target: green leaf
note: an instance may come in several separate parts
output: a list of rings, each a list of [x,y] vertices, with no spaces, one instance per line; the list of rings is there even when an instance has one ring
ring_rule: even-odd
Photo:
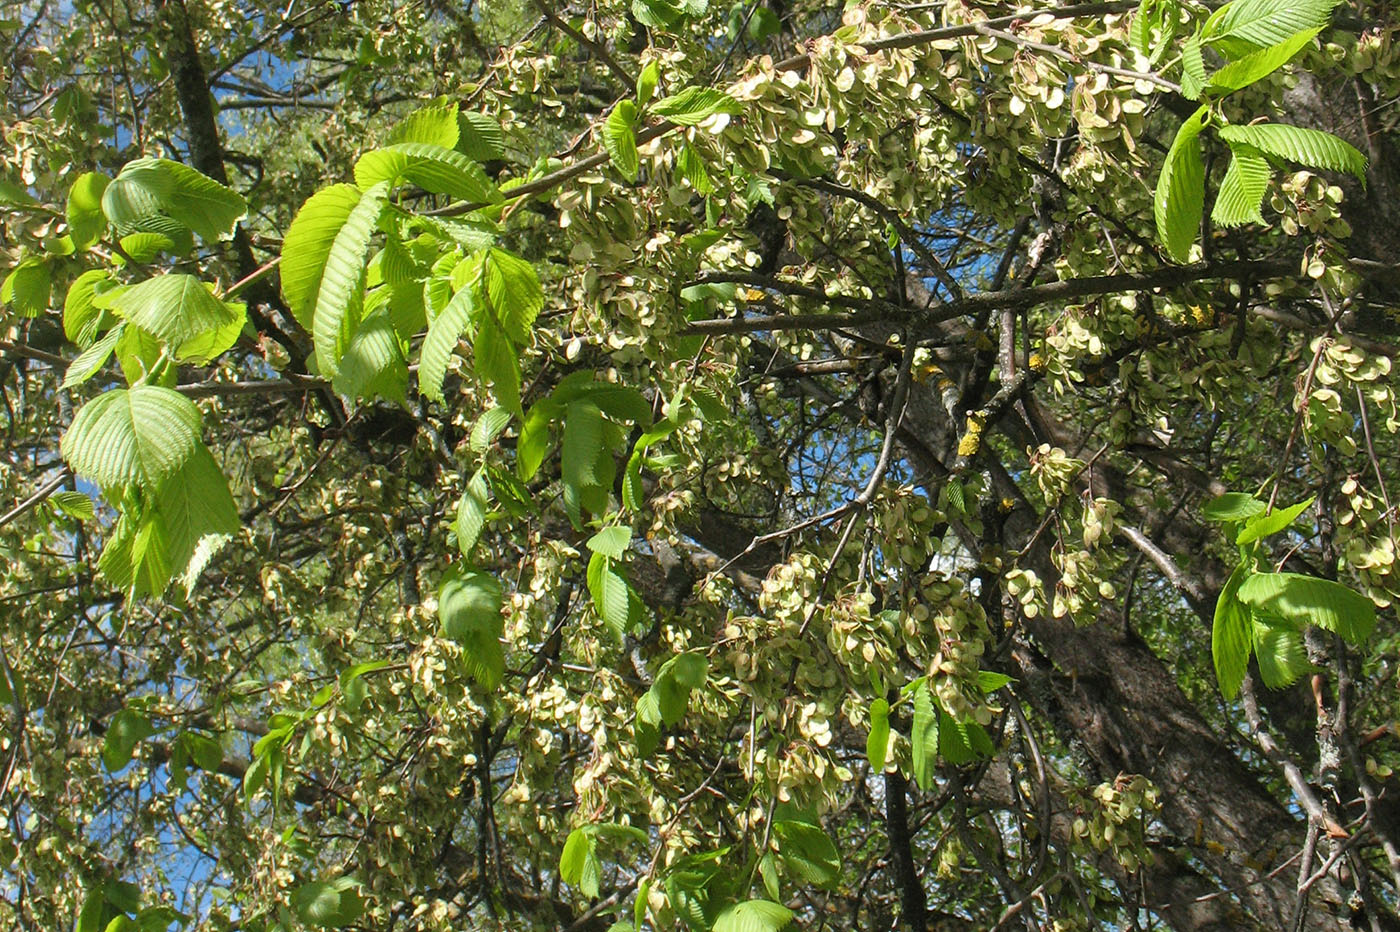
[[[1239,586],[1238,598],[1250,605],[1257,615],[1282,619],[1296,625],[1311,623],[1340,635],[1349,643],[1358,643],[1370,635],[1376,624],[1376,609],[1371,600],[1339,582],[1293,573],[1255,573]]]
[[[390,315],[386,310],[378,310],[366,317],[360,324],[340,361],[339,370],[332,382],[334,390],[343,397],[354,401],[379,398],[400,402],[406,401],[408,371],[400,340]]]
[[[759,873],[769,897],[776,900],[780,898],[781,892],[776,866],[777,862],[772,852],[765,852],[759,861]]]
[[[130,761],[136,745],[141,741],[155,734],[155,730],[148,718],[141,713],[131,709],[122,709],[113,716],[105,733],[102,756],[104,766],[110,773],[122,770]]]
[[[1215,608],[1212,630],[1212,657],[1219,687],[1226,700],[1233,700],[1238,693],[1247,669],[1252,643],[1252,626],[1250,610],[1238,599],[1238,589],[1250,570],[1242,564],[1235,568],[1221,592]]]
[[[196,276],[186,274],[172,273],[149,278],[125,290],[112,301],[112,307],[129,321],[160,339],[177,359],[186,359],[185,347],[201,335],[237,324],[241,327],[245,314],[244,305],[234,302],[224,302],[215,297]]]
[[[475,342],[474,351],[477,373],[492,389],[498,402],[517,416],[522,414],[520,395],[521,385],[521,372],[517,350],[496,324],[489,317],[482,320]]]
[[[61,387],[67,389],[84,383],[105,365],[122,335],[124,324],[119,324],[94,343],[71,362],[66,371]]]
[[[653,60],[648,63],[638,75],[636,86],[636,107],[644,107],[650,102],[659,83],[660,69],[659,62]]]
[[[1154,216],[1159,238],[1171,258],[1178,262],[1186,262],[1199,229],[1204,199],[1204,170],[1198,138],[1208,116],[1208,110],[1203,106],[1182,124],[1166,157],[1154,196]]]
[[[287,231],[283,243],[280,268],[282,294],[297,321],[308,331],[312,329],[312,317],[329,253],[337,235],[361,200],[361,193],[354,185],[336,184],[317,192],[302,205]]]
[[[360,323],[368,246],[385,203],[387,187],[381,184],[364,192],[336,233],[327,253],[319,282],[310,329],[313,335],[317,362],[322,373],[333,378],[339,371],[339,363]],[[283,255],[287,255],[287,246],[284,242]]]
[[[595,553],[600,553],[614,560],[620,560],[625,553],[632,539],[631,527],[623,526],[613,526],[602,529],[591,537],[586,543],[589,550]]]
[[[631,9],[634,17],[643,25],[655,29],[667,29],[684,15],[683,8],[670,0],[632,0]]]
[[[658,678],[671,677],[684,688],[691,690],[702,688],[705,684],[709,666],[708,661],[704,654],[698,651],[688,651],[676,655],[665,662],[658,672]]]
[[[994,671],[982,670],[978,672],[978,683],[982,692],[989,695],[1014,681],[1014,677]]]
[[[469,332],[474,314],[474,284],[468,283],[459,290],[430,324],[420,351],[418,375],[420,392],[427,398],[440,402],[444,400],[442,389],[449,361],[460,339]]]
[[[786,927],[793,920],[793,913],[781,904],[767,900],[749,900],[726,909],[715,921],[713,932],[776,932]]]
[[[1350,173],[1364,182],[1367,163],[1366,157],[1353,146],[1330,133],[1283,124],[1265,123],[1259,124],[1221,126],[1219,130],[1220,137],[1231,144],[1244,143],[1270,155],[1301,163],[1310,167]]]
[[[314,881],[302,885],[295,890],[292,896],[292,906],[301,921],[315,928],[341,928],[353,924],[364,913],[364,903],[358,882],[348,877],[342,877],[332,881]]]
[[[205,735],[194,732],[183,732],[180,737],[180,741],[186,746],[191,760],[203,771],[207,773],[216,773],[223,762],[223,749],[218,741]]]
[[[601,880],[601,863],[594,849],[590,848],[585,858],[578,886],[580,892],[590,899],[598,898]]]
[[[820,826],[803,821],[791,820],[776,820],[773,825],[774,837],[777,843],[779,857],[787,870],[802,882],[820,887],[832,887],[840,877],[841,858],[833,842]]]
[[[1206,89],[1215,92],[1229,92],[1246,87],[1269,75],[1288,62],[1301,50],[1312,42],[1322,27],[1317,27],[1297,33],[1281,43],[1254,52],[1226,65],[1211,75]]]
[[[457,149],[475,161],[483,163],[504,158],[505,139],[503,131],[499,122],[484,114],[472,111],[460,111],[458,115],[459,125],[459,138]]]
[[[938,742],[938,715],[929,686],[926,681],[916,689],[911,731],[912,757],[912,768],[917,784],[921,790],[927,791],[933,787],[937,768]]]
[[[467,672],[486,689],[492,690],[499,686],[504,673],[505,658],[501,638],[504,632],[504,623],[500,611],[503,599],[501,583],[492,576],[483,572],[454,568],[448,572],[439,590],[438,613],[446,636],[462,645]]]
[[[867,756],[873,770],[877,773],[884,771],[890,730],[889,717],[889,703],[883,698],[877,698],[872,702],[869,713],[871,725],[867,743]]]
[[[105,488],[120,488],[133,485],[153,489],[188,460],[199,446],[201,416],[194,404],[177,392],[163,387],[138,385],[128,390],[113,390],[96,397],[81,409],[61,441],[62,454],[77,474]]]
[[[1287,687],[1313,668],[1307,658],[1301,632],[1295,627],[1271,624],[1256,617],[1253,621],[1253,642],[1261,678],[1266,686],[1274,689]]]
[[[357,185],[364,190],[382,183],[394,187],[402,181],[410,182],[431,193],[444,194],[456,200],[478,203],[492,203],[501,200],[501,195],[479,164],[455,149],[424,143],[399,143],[365,153],[356,163],[354,173]]]
[[[561,457],[561,469],[566,510],[575,527],[582,525],[582,504],[586,488],[596,484],[598,480],[593,468],[603,444],[603,428],[601,411],[596,405],[585,401],[576,401],[567,406]]]
[[[586,862],[595,845],[594,839],[581,828],[575,828],[569,834],[561,852],[559,864],[559,876],[562,881],[576,887],[581,883]]]
[[[460,136],[460,128],[456,104],[444,104],[425,107],[415,111],[395,124],[387,138],[391,144],[414,143],[426,144],[450,149],[457,146]]]
[[[117,260],[123,265],[128,257],[133,262],[139,264],[152,262],[161,253],[183,254],[192,247],[192,242],[185,242],[186,237],[173,237],[167,233],[147,232],[135,232],[122,237],[119,245],[127,257],[118,256]]]
[[[85,348],[90,346],[102,331],[111,325],[115,318],[105,307],[99,307],[96,302],[99,296],[115,288],[123,287],[113,281],[107,269],[91,269],[78,276],[69,287],[64,304],[63,324],[65,335],[72,343]]]
[[[618,562],[601,553],[594,553],[589,562],[587,574],[587,583],[595,608],[601,620],[619,637],[629,630],[640,613],[640,603]]]
[[[455,527],[459,550],[466,559],[470,558],[487,520],[489,509],[489,491],[482,471],[478,471],[468,483],[459,501]]]
[[[127,164],[105,190],[102,199],[102,210],[122,234],[140,231],[167,232],[169,228],[162,220],[172,221],[212,242],[230,234],[235,226],[246,214],[247,204],[241,195],[190,167],[167,159],[142,158]]]
[[[601,130],[603,143],[612,163],[628,181],[636,181],[639,171],[639,158],[635,131],[637,112],[637,107],[633,100],[624,98],[614,106]]]
[[[62,490],[52,494],[49,500],[57,509],[67,516],[80,520],[91,520],[95,518],[95,510],[93,500],[86,494],[80,491]]]
[[[9,274],[0,285],[0,302],[20,317],[37,317],[48,309],[51,291],[51,274],[48,263],[39,258],[30,257],[21,261]]]
[[[530,343],[534,323],[543,307],[545,298],[542,286],[533,265],[508,251],[497,248],[487,250],[483,265],[482,294],[501,328],[518,347]]]
[[[474,424],[470,436],[469,444],[472,451],[478,454],[485,454],[496,439],[509,424],[512,418],[511,412],[501,407],[493,407],[484,412]]]
[[[1232,146],[1232,159],[1220,186],[1212,212],[1212,221],[1221,226],[1228,227],[1264,222],[1261,207],[1272,172],[1267,160],[1259,150],[1244,144]]]
[[[723,92],[712,88],[688,87],[677,94],[661,99],[652,105],[652,111],[678,125],[696,125],[719,113],[734,115],[741,111],[742,105],[735,99]]]
[[[86,172],[79,176],[70,190],[66,211],[69,233],[77,249],[85,249],[99,239],[106,228],[107,219],[102,209],[102,197],[111,180],[107,175],[97,172]]]
[[[1202,516],[1204,520],[1218,523],[1240,521],[1264,511],[1266,507],[1265,503],[1246,493],[1230,492],[1214,498],[1203,507]]]
[[[155,499],[153,510],[145,516],[145,521],[160,521],[160,537],[164,544],[164,561],[173,573],[178,573],[185,590],[190,591],[198,575],[226,539],[238,531],[240,523],[236,505],[228,489],[227,480],[207,448],[201,443],[196,451],[161,488]]]
[[[529,412],[524,418],[516,446],[517,472],[522,480],[529,481],[536,473],[542,464],[548,450],[550,436],[549,425],[563,413],[561,407],[551,400],[545,399],[532,406]]]
[[[1183,72],[1181,85],[1183,96],[1190,100],[1198,100],[1207,82],[1200,35],[1196,33],[1187,39],[1183,46],[1182,61]]]
[[[1267,537],[1284,530],[1292,525],[1297,518],[1315,501],[1315,495],[1306,500],[1289,507],[1264,514],[1253,515],[1246,519],[1244,526],[1236,535],[1236,543],[1242,545]]]
[[[691,145],[684,145],[676,157],[676,170],[688,181],[695,192],[703,196],[712,193],[714,189],[703,159]]]
[[[1286,42],[1298,33],[1324,26],[1338,0],[1239,0],[1235,0],[1217,10],[1206,22],[1203,31],[1208,41],[1219,44],[1228,55],[1237,49],[1231,42],[1220,43],[1222,39],[1232,40],[1258,47],[1276,46]]]

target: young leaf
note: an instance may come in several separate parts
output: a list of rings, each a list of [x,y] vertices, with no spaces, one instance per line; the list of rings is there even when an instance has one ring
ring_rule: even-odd
[[[48,263],[39,258],[30,257],[21,261],[9,274],[0,285],[0,302],[20,317],[37,317],[48,309],[51,292],[51,273]]]
[[[474,313],[474,284],[468,283],[460,288],[429,326],[420,351],[418,374],[419,390],[425,397],[441,403],[444,399],[442,387],[449,361],[460,339],[469,332]]]
[[[381,183],[365,191],[335,235],[326,256],[315,301],[311,324],[317,362],[322,373],[333,378],[339,372],[339,362],[359,325],[362,308],[367,249],[385,202],[388,187]],[[287,246],[284,242],[283,255],[287,255]]]
[[[1364,182],[1367,163],[1366,157],[1353,146],[1330,133],[1283,124],[1265,123],[1257,124],[1221,126],[1219,132],[1221,138],[1231,144],[1242,143],[1250,145],[1267,154],[1301,163],[1310,167],[1348,172]]]
[[[595,553],[600,553],[611,559],[620,560],[625,553],[632,539],[631,529],[626,526],[613,526],[602,529],[592,536],[586,543],[589,550]]]
[[[469,444],[472,451],[478,454],[485,454],[495,440],[510,423],[512,416],[509,411],[501,407],[493,407],[484,412],[474,424],[470,436]]]
[[[53,493],[48,500],[54,507],[67,516],[80,520],[91,520],[95,518],[95,511],[93,500],[87,495],[79,491],[64,490]]]
[[[910,737],[912,746],[912,770],[920,790],[928,791],[933,785],[937,767],[938,741],[938,713],[928,684],[924,681],[915,692],[913,717]]]
[[[518,346],[526,345],[531,341],[533,325],[544,304],[545,297],[537,272],[532,264],[505,250],[493,248],[486,252],[483,267],[482,293],[503,331]]]
[[[1315,38],[1320,31],[1319,27],[1299,32],[1280,43],[1249,54],[1223,67],[1210,76],[1207,90],[1226,93],[1246,87],[1269,75],[1288,62]]]
[[[1183,72],[1181,85],[1183,96],[1190,100],[1198,100],[1206,83],[1206,75],[1201,43],[1200,34],[1196,33],[1187,39],[1183,46],[1182,59]]]
[[[560,856],[559,867],[559,876],[562,881],[576,887],[580,885],[583,875],[585,862],[595,843],[592,837],[581,828],[574,828],[568,835]]]
[[[98,396],[81,409],[61,441],[62,454],[77,474],[105,488],[119,488],[134,485],[152,489],[181,466],[198,449],[201,416],[194,404],[178,392],[161,387],[139,385],[127,390],[113,390]]]
[[[363,914],[364,904],[358,882],[347,876],[331,881],[314,881],[302,885],[295,890],[292,896],[292,906],[301,921],[314,928],[341,928],[351,925]]]
[[[172,221],[181,229],[191,230],[207,241],[215,241],[230,234],[236,224],[246,214],[247,204],[241,195],[190,167],[167,159],[141,158],[128,163],[106,188],[102,198],[102,210],[122,234],[142,231],[167,232]]]
[[[215,297],[196,276],[186,274],[172,273],[154,277],[141,282],[124,291],[112,301],[112,307],[129,321],[157,337],[176,355],[185,344],[210,331],[219,330],[244,319],[244,309],[241,304],[224,302]]]
[[[408,372],[399,337],[389,314],[384,310],[378,310],[366,317],[360,324],[340,361],[339,370],[332,382],[334,390],[343,397],[355,401],[378,398],[401,402],[406,399]]]
[[[691,86],[674,95],[661,99],[652,105],[652,111],[678,125],[696,125],[719,113],[734,115],[740,112],[742,105],[735,99],[720,90]]]
[[[1208,108],[1202,107],[1182,124],[1166,157],[1154,196],[1154,216],[1159,237],[1173,261],[1186,262],[1199,229],[1204,199],[1204,170],[1198,138],[1208,116]]]
[[[1282,619],[1296,625],[1310,623],[1337,633],[1350,643],[1358,643],[1370,635],[1376,623],[1375,607],[1371,600],[1346,586],[1331,580],[1291,573],[1255,573],[1243,582],[1239,589],[1239,599],[1252,606],[1257,614]]]
[[[1260,47],[1278,46],[1300,32],[1324,26],[1333,8],[1340,0],[1236,0],[1219,8],[1207,21],[1203,31],[1208,41],[1221,45],[1228,54],[1238,50],[1238,42]],[[1237,40],[1234,44],[1219,40]]]
[[[518,416],[522,415],[520,395],[521,385],[521,371],[517,351],[508,338],[489,317],[482,319],[477,335],[474,350],[477,374],[490,386],[500,404]]]
[[[504,625],[500,612],[503,596],[500,583],[491,575],[476,571],[463,571],[455,568],[448,573],[439,589],[438,613],[446,636],[461,644],[468,673],[486,689],[493,690],[499,685],[504,673],[504,649],[501,643]]]
[[[308,331],[312,329],[312,317],[329,253],[336,238],[361,199],[361,192],[352,184],[336,184],[319,191],[305,202],[295,216],[285,235],[281,255],[280,273],[282,294],[297,321]]]
[[[883,698],[877,698],[872,702],[869,715],[871,724],[867,744],[867,756],[873,770],[877,773],[884,771],[890,731],[888,702]]]
[[[1250,610],[1238,598],[1238,588],[1248,574],[1247,566],[1240,565],[1235,568],[1221,592],[1215,608],[1212,630],[1212,657],[1220,691],[1227,700],[1232,700],[1238,693],[1247,669],[1252,643],[1252,624]]]
[[[1272,535],[1288,528],[1315,500],[1315,495],[1292,506],[1265,514],[1254,515],[1248,518],[1236,537],[1236,543],[1243,545]]]
[[[603,428],[601,412],[597,406],[587,401],[577,401],[567,405],[561,457],[561,472],[566,510],[575,526],[580,526],[582,518],[581,511],[585,489],[599,482],[593,468],[603,444]]]
[[[767,900],[750,900],[728,908],[714,921],[713,932],[777,932],[790,924],[793,918],[793,913],[781,904]]]
[[[86,172],[79,176],[70,190],[66,211],[69,233],[77,249],[84,249],[96,242],[105,230],[108,221],[102,210],[102,197],[111,179],[104,174],[97,172]]]
[[[504,158],[505,138],[500,123],[485,114],[472,111],[460,111],[458,115],[459,129],[459,138],[456,149],[478,163],[485,163]]]
[[[357,185],[364,190],[381,183],[393,187],[402,181],[408,181],[431,193],[444,194],[456,200],[478,203],[493,203],[501,199],[500,193],[479,164],[456,150],[437,145],[421,143],[399,143],[365,153],[356,163],[354,173]]]
[[[616,561],[601,553],[594,553],[590,559],[587,572],[587,584],[596,610],[600,619],[619,637],[626,633],[640,614],[640,604],[620,566]]]
[[[104,295],[113,288],[123,287],[115,283],[106,269],[92,269],[82,273],[70,285],[64,302],[63,325],[65,335],[69,341],[83,348],[89,347],[104,329],[111,326],[115,318],[105,307],[98,307],[96,302],[99,295]]]
[[[236,505],[229,491],[227,480],[207,448],[201,443],[196,451],[161,488],[144,520],[158,523],[164,550],[163,558],[171,576],[178,575],[186,591],[192,588],[195,579],[224,540],[238,531],[240,523]]]
[[[1268,688],[1282,688],[1290,685],[1312,668],[1307,658],[1300,631],[1292,626],[1270,624],[1256,617],[1253,622],[1253,642],[1261,678]]]
[[[1230,492],[1214,498],[1202,508],[1202,519],[1213,522],[1228,522],[1241,521],[1253,515],[1263,512],[1266,507],[1265,503],[1246,493]]]
[[[614,106],[602,128],[601,132],[603,143],[612,163],[628,181],[636,181],[639,171],[639,161],[635,130],[637,110],[636,104],[630,99],[623,98]]]
[[[142,740],[155,734],[155,730],[146,715],[131,709],[121,709],[112,718],[105,733],[102,756],[104,767],[112,773],[124,768],[131,759],[135,746]]]
[[[420,108],[395,124],[387,140],[392,144],[417,143],[451,149],[457,146],[460,138],[460,128],[457,105],[453,104],[444,104]]]
[[[1232,145],[1232,159],[1220,186],[1212,212],[1212,221],[1223,227],[1231,227],[1249,223],[1263,223],[1261,207],[1272,172],[1267,160],[1259,150],[1244,144]]]
[[[659,82],[660,63],[654,60],[648,63],[638,75],[636,87],[636,107],[646,107],[652,98]]]
[[[86,381],[106,364],[122,334],[125,324],[118,324],[71,362],[66,371],[61,387],[67,389],[81,384]]]
[[[820,826],[806,821],[790,820],[776,820],[773,825],[773,833],[777,844],[779,857],[787,871],[804,883],[822,887],[830,887],[840,878],[841,858],[833,842]]]
[[[479,470],[468,483],[459,501],[455,527],[459,551],[469,560],[487,520],[488,512],[489,493],[483,473]]]

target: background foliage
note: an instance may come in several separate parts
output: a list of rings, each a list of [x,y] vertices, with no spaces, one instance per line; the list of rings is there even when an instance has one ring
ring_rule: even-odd
[[[782,929],[1400,929],[1400,838],[1394,482],[1400,180],[1398,24],[1389,3],[1138,0],[1024,8],[998,3],[811,4],[799,0],[440,3],[435,0],[281,3],[16,3],[5,13],[0,168],[0,397],[4,402],[0,593],[0,921],[31,930]]]

